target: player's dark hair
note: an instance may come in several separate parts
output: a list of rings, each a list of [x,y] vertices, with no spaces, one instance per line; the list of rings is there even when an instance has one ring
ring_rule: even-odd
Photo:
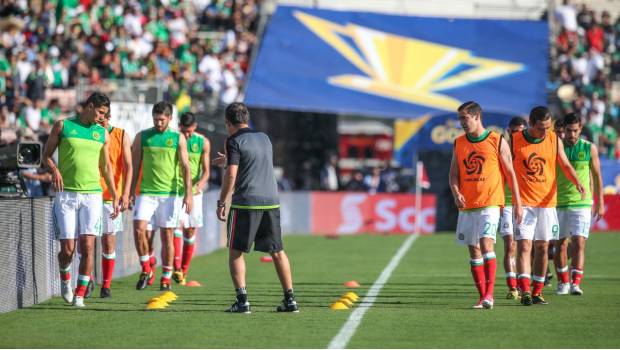
[[[543,106],[537,106],[531,109],[529,116],[529,120],[532,126],[533,125],[535,124],[539,121],[544,121],[552,118],[552,117],[551,113],[547,107]]]
[[[479,104],[473,101],[468,101],[459,106],[457,110],[459,112],[460,112],[464,111],[469,114],[474,115],[481,115],[482,111],[482,109]]]
[[[189,127],[193,125],[197,122],[196,118],[194,114],[190,112],[186,112],[182,114],[180,118],[180,125],[185,127]]]
[[[109,108],[110,106],[110,100],[108,96],[102,93],[98,92],[93,92],[87,99],[84,103],[83,107],[87,107],[90,103],[94,108],[98,108],[104,106]]]
[[[172,104],[166,101],[161,101],[156,103],[153,107],[152,111],[152,115],[158,115],[163,114],[167,116],[171,116],[173,112],[173,109]]]
[[[508,127],[511,128],[519,126],[523,126],[525,127],[527,126],[527,122],[524,117],[516,116],[518,117],[513,117],[509,122]]]
[[[581,125],[581,120],[580,116],[575,113],[567,113],[563,119],[563,124],[562,126],[570,125],[571,124],[577,124]]]
[[[243,103],[239,102],[234,102],[227,106],[225,112],[225,116],[227,121],[233,125],[247,124],[249,122],[250,114],[248,109]]]

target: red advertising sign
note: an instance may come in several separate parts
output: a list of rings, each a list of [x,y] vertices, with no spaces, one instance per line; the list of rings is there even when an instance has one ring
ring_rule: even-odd
[[[411,194],[380,194],[372,195],[365,193],[340,193],[312,192],[311,197],[311,232],[318,234],[349,234],[370,232],[379,233],[414,233],[416,220],[419,219],[421,233],[434,233],[436,212],[436,196],[429,194],[422,195],[420,215],[416,215],[415,204],[415,196]]]
[[[620,231],[620,195],[604,195],[605,205],[605,214],[603,218],[597,222],[592,224],[592,231]]]

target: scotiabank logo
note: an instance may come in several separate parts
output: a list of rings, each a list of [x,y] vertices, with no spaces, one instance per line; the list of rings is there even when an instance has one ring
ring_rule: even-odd
[[[435,205],[436,200],[434,195],[422,195],[421,211],[416,214],[415,205],[415,196],[403,194],[386,194],[370,195],[363,193],[322,193],[316,192],[311,194],[312,208],[312,232],[319,234],[349,234],[370,232],[385,233],[413,233],[416,227],[417,219],[422,233],[434,233],[436,212]]]

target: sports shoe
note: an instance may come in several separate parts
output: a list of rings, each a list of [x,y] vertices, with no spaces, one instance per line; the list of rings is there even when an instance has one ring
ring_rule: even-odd
[[[291,312],[298,313],[299,311],[298,305],[296,302],[294,297],[292,298],[286,298],[282,300],[282,304],[277,306],[277,312]]]
[[[494,305],[494,303],[493,299],[484,299],[482,302],[482,304],[483,308],[488,309],[492,309]]]
[[[81,308],[85,307],[84,301],[84,297],[76,296],[75,296],[73,300],[73,306]]]
[[[556,292],[557,295],[568,295],[570,291],[570,284],[568,283],[559,283]]]
[[[551,281],[553,278],[554,277],[553,274],[549,273],[547,273],[545,277],[544,286],[551,286]]]
[[[570,287],[570,293],[571,295],[575,295],[579,296],[583,295],[583,291],[581,289],[579,285],[573,284]]]
[[[173,272],[172,279],[177,283],[181,283],[184,279],[184,275],[182,271],[183,270],[177,270]]]
[[[154,275],[152,271],[149,273],[141,273],[138,281],[136,285],[136,289],[139,290],[143,290],[147,287],[148,281],[153,275]]]
[[[540,295],[534,295],[533,297],[532,295],[532,300],[533,304],[544,305],[550,304],[542,297],[544,296]]]
[[[521,300],[521,304],[525,306],[531,306],[533,302],[530,292],[522,292]]]
[[[93,292],[95,288],[94,282],[91,280],[90,279],[87,285],[87,288],[85,292],[84,298],[89,298],[91,297]]]
[[[483,304],[482,306],[483,301],[482,297],[477,303],[478,304],[473,305],[472,308],[475,309],[483,309]]]
[[[238,299],[236,299],[229,309],[226,310],[226,312],[233,313],[239,313],[250,314],[251,312],[250,308],[250,304],[247,300],[245,303],[240,303]]]
[[[71,287],[71,282],[70,280],[68,281],[61,281],[61,295],[64,301],[68,303],[72,303],[74,298],[74,296],[73,291]]]
[[[172,289],[169,283],[165,282],[161,282],[160,285],[160,291],[171,291]]]
[[[518,300],[519,298],[519,293],[517,289],[511,289],[506,296],[506,299],[511,300]]]
[[[110,288],[106,288],[102,287],[100,293],[100,297],[103,298],[111,298],[111,293]]]

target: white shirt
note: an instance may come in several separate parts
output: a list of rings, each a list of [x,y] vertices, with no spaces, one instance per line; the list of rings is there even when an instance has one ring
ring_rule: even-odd
[[[571,5],[561,5],[556,7],[555,16],[558,21],[563,27],[572,32],[576,32],[578,28],[577,19],[577,12],[575,8]]]

